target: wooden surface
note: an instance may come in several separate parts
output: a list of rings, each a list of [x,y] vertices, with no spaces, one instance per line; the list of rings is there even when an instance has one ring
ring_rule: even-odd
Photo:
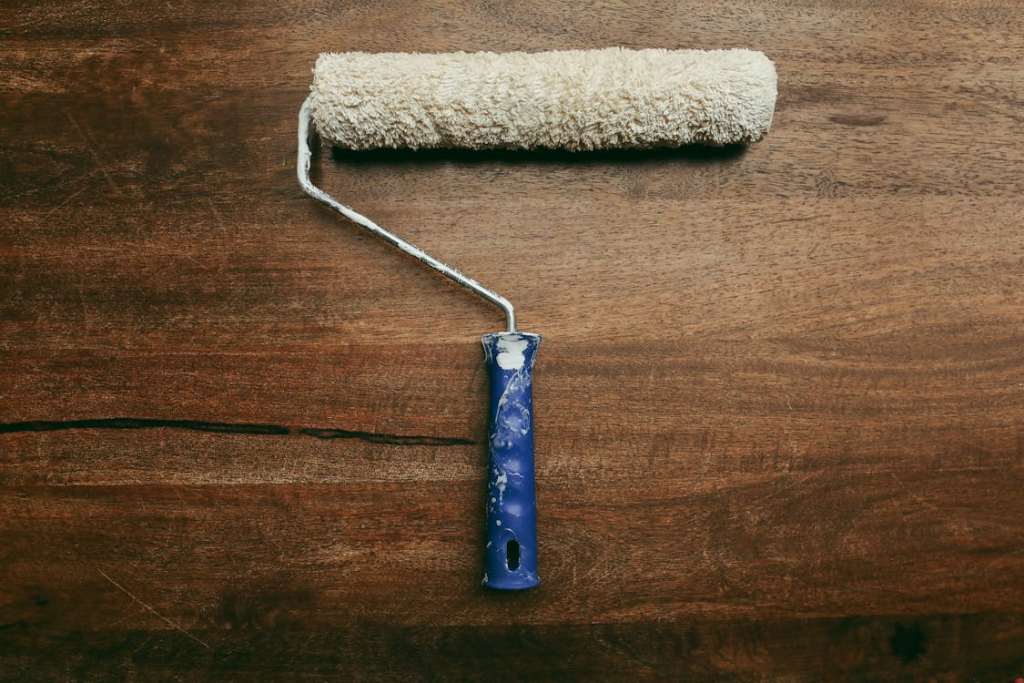
[[[591,2],[450,2],[113,3],[48,1],[0,9],[0,679],[7,680],[880,680],[1012,681],[1024,673],[1024,11],[1018,2]],[[523,329],[543,334],[535,386],[542,587],[520,595],[481,590],[486,387],[478,336],[501,328],[500,314],[305,198],[294,181],[296,116],[319,51],[530,50],[611,46],[762,49],[777,62],[781,90],[772,134],[752,148],[615,154],[327,154],[315,160],[316,178],[329,191],[516,302]]]

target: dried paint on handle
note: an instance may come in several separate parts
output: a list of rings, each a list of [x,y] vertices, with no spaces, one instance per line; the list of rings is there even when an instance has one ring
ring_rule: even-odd
[[[506,590],[526,589],[538,585],[534,459],[532,377],[535,355],[541,339],[540,335],[518,332],[487,334],[482,339],[491,382],[486,547],[486,570],[482,585],[492,588]]]

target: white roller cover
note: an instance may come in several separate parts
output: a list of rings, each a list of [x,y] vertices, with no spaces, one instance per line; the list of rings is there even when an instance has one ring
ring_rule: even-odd
[[[718,145],[758,141],[770,130],[777,92],[777,76],[773,63],[761,52],[739,49],[713,51],[611,48],[533,53],[327,53],[320,55],[313,73],[313,120],[321,136],[335,145],[352,149],[396,148],[551,149],[584,150],[622,148],[673,147],[691,143]]]

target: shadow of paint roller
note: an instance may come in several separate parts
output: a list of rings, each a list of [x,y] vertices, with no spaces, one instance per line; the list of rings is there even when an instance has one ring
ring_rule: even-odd
[[[778,78],[773,64],[763,53],[740,49],[714,51],[610,48],[532,53],[357,53],[321,54],[315,67],[311,93],[300,109],[298,136],[298,179],[305,193],[498,307],[506,317],[506,331],[483,335],[482,342],[491,385],[484,587],[506,590],[528,589],[539,584],[534,473],[532,374],[541,335],[517,331],[514,307],[507,299],[435,258],[320,190],[310,180],[310,126],[314,126],[322,139],[345,150],[440,148],[530,150],[646,149],[694,144],[719,145],[756,142],[770,130],[775,104]]]

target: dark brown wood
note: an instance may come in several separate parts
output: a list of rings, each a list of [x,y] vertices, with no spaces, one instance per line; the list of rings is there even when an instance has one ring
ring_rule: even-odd
[[[1024,13],[1018,3],[632,2],[247,3],[50,3],[0,8],[0,680],[874,680],[1011,681],[1024,674],[1024,69]],[[316,180],[349,203],[514,300],[524,329],[543,334],[535,384],[542,587],[526,594],[490,594],[480,588],[487,393],[478,336],[501,328],[500,314],[305,198],[295,182],[295,121],[317,53],[329,50],[534,50],[612,46],[764,49],[778,64],[781,97],[769,138],[746,149],[594,154],[320,153]]]

